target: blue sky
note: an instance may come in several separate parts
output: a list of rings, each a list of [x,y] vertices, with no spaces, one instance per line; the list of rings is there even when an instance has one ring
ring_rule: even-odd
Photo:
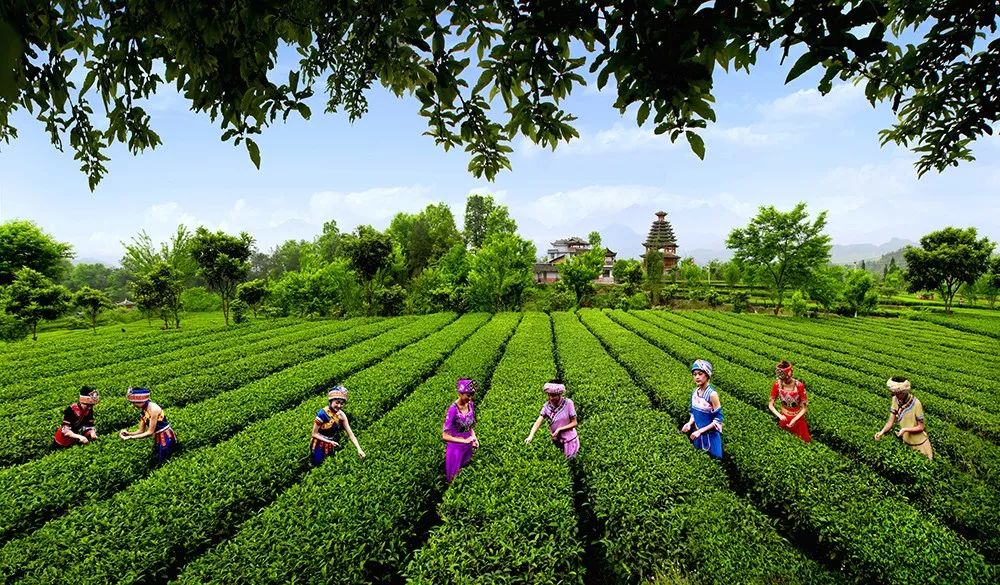
[[[243,148],[220,142],[221,131],[206,118],[189,112],[182,97],[168,93],[156,97],[148,107],[164,145],[134,158],[123,149],[113,151],[109,174],[93,194],[71,155],[54,150],[39,124],[22,112],[14,119],[21,135],[12,145],[0,145],[0,216],[32,219],[57,238],[72,243],[79,258],[117,262],[123,242],[143,228],[157,241],[167,238],[179,224],[253,233],[260,249],[267,250],[286,239],[312,239],[326,220],[335,219],[343,231],[363,222],[384,229],[397,211],[413,211],[442,200],[451,206],[460,225],[467,194],[490,193],[509,207],[521,230],[543,253],[551,240],[598,230],[622,257],[637,257],[655,211],[663,209],[673,224],[682,256],[694,250],[724,250],[724,239],[732,228],[745,225],[760,204],[788,208],[803,199],[812,213],[829,210],[828,232],[836,244],[883,243],[895,237],[912,240],[947,225],[977,227],[981,234],[1000,242],[1000,219],[995,201],[1000,188],[1000,137],[991,137],[973,146],[977,161],[917,180],[912,154],[896,146],[879,147],[877,132],[894,121],[888,107],[871,108],[859,87],[841,83],[826,97],[815,92],[815,75],[807,75],[786,86],[783,81],[793,59],[779,67],[777,54],[763,54],[752,74],[718,72],[715,91],[718,122],[703,132],[708,152],[701,162],[682,139],[676,144],[635,125],[634,111],[623,117],[611,107],[613,92],[580,87],[566,104],[577,117],[581,138],[552,152],[519,139],[512,157],[513,171],[502,172],[492,184],[469,175],[464,151],[444,152],[428,138],[414,98],[398,99],[380,88],[371,91],[369,115],[352,125],[343,114],[326,115],[318,103],[309,122],[294,117],[269,129],[259,140],[263,165],[256,171]]]

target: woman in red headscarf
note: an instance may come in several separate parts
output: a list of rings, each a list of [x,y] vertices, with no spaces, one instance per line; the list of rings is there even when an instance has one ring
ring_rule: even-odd
[[[772,385],[768,407],[778,420],[779,426],[788,430],[808,443],[811,439],[805,417],[807,410],[807,396],[804,383],[792,377],[793,365],[784,360],[776,365],[776,375],[777,379]],[[780,401],[780,412],[775,405],[775,400]]]

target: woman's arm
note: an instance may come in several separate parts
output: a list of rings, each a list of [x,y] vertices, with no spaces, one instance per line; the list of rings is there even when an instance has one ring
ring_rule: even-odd
[[[895,423],[896,419],[895,413],[890,413],[887,421],[883,428],[873,436],[876,441],[881,439],[892,427]]]
[[[63,425],[60,430],[63,435],[74,439],[84,444],[89,443],[89,438],[81,434],[74,433],[69,425]]]
[[[559,433],[573,429],[577,427],[577,420],[575,416],[571,418],[569,423],[559,428],[552,434],[554,439]]]
[[[314,421],[312,433],[312,438],[324,442],[333,444],[335,447],[339,447],[338,443],[324,436],[320,432],[320,425],[319,421]]]
[[[355,436],[350,426],[347,416],[342,411],[340,414],[346,431],[350,440],[355,447],[358,453],[358,456],[363,459],[365,457],[365,453],[361,448],[358,441]]]
[[[798,413],[789,421],[788,426],[793,426],[803,417],[804,417],[807,412],[807,403],[803,403]]]
[[[716,391],[710,395],[709,401],[715,415],[715,417],[711,423],[704,427],[698,429],[691,433],[691,438],[695,439],[701,436],[703,433],[714,429],[721,432],[721,416],[718,414],[721,408],[721,404]]]
[[[544,416],[539,416],[534,423],[530,431],[528,437],[524,440],[525,444],[530,443],[533,439],[534,436],[544,421]]]
[[[148,436],[152,433],[146,433],[146,419],[141,417],[138,429],[135,431],[122,430],[119,434],[122,439],[133,439]],[[152,428],[153,413],[154,412],[150,411],[150,425]]]
[[[775,406],[775,399],[771,398],[768,403],[768,408],[781,422],[785,422],[786,417],[777,410]]]
[[[919,433],[925,430],[925,424],[923,420],[918,420],[916,425],[912,427],[906,428],[901,428],[896,432],[897,436],[902,436],[903,433]]]

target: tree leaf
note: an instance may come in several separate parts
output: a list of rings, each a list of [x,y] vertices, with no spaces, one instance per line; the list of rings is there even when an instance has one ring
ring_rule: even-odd
[[[796,61],[785,80],[786,84],[795,79],[819,63],[819,59],[813,52],[806,52]]]
[[[260,153],[258,145],[251,139],[247,137],[246,142],[246,146],[251,159],[258,171],[260,167]]]
[[[694,153],[702,160],[704,160],[705,152],[705,145],[703,140],[697,133],[688,130],[685,134],[691,148]]]

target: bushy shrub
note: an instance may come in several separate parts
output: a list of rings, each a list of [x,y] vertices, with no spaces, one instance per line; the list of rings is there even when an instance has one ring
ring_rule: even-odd
[[[123,324],[136,322],[144,319],[142,312],[135,308],[131,309],[121,307],[117,307],[109,311],[105,312],[103,316],[107,318],[110,322]]]
[[[16,341],[24,339],[30,331],[27,325],[13,316],[0,311],[0,340],[7,341]]]
[[[389,286],[381,286],[375,289],[372,293],[372,310],[376,315],[385,316],[394,316],[403,314],[406,304],[406,292],[400,285],[393,285]]]
[[[575,295],[572,291],[561,285],[558,282],[550,285],[538,285],[528,290],[525,306],[525,310],[535,310],[544,312],[565,311],[574,307],[576,303]]]
[[[250,310],[250,305],[239,299],[235,299],[230,305],[230,309],[232,313],[232,317],[233,323],[238,324],[243,323],[247,321],[247,314]]]
[[[186,311],[193,312],[204,312],[221,310],[222,306],[222,299],[218,294],[210,292],[206,288],[198,286],[186,289],[180,295],[181,301],[181,305]]]
[[[705,293],[705,297],[704,299],[710,306],[714,308],[720,306],[722,303],[722,296],[717,290],[713,288],[709,288]]]
[[[738,313],[743,313],[748,309],[750,295],[747,291],[734,291],[729,296],[729,300],[732,305],[733,312]]]
[[[793,315],[797,317],[801,317],[805,315],[808,309],[808,303],[802,292],[798,290],[792,294],[788,306]]]
[[[650,308],[650,304],[649,299],[645,293],[641,292],[637,292],[631,296],[626,298],[627,305],[627,309],[632,310],[642,310]]]

